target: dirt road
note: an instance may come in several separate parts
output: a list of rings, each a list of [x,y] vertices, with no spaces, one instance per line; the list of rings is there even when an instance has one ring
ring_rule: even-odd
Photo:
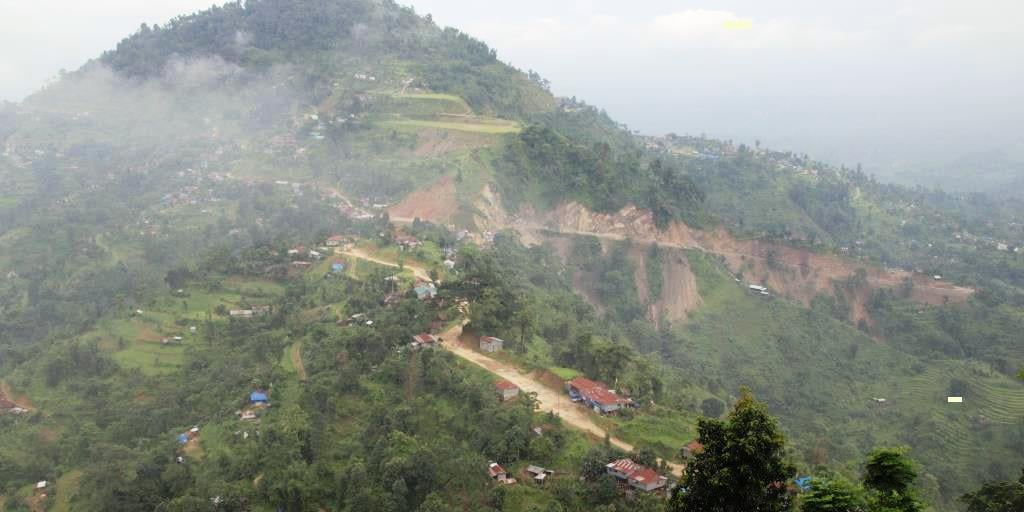
[[[369,254],[362,249],[354,248],[350,250],[342,252],[342,254],[362,259],[390,267],[397,268],[401,267],[396,263],[379,259]],[[421,266],[405,263],[404,268],[410,269],[416,278],[428,282],[432,281],[428,271]]]
[[[465,346],[459,341],[465,321],[441,333],[442,345],[457,356],[479,366],[500,377],[516,384],[523,392],[536,394],[540,410],[557,414],[565,424],[584,431],[603,439],[608,433],[592,421],[588,410],[570,401],[563,392],[547,386],[529,374],[521,372],[515,367],[488,357]],[[614,437],[609,437],[610,443],[625,451],[634,451],[634,446]],[[681,476],[685,467],[684,465],[666,461],[674,475]],[[416,273],[425,273],[425,270],[418,265],[405,265]],[[361,251],[355,250],[350,255],[374,261],[378,261],[365,256]]]
[[[456,355],[487,370],[492,373],[517,385],[524,393],[535,393],[541,411],[556,413],[565,424],[584,431],[599,438],[604,438],[608,432],[595,424],[586,409],[574,403],[560,390],[553,389],[545,385],[529,374],[521,372],[515,367],[488,357],[463,345],[459,340],[463,325],[453,327],[441,335],[444,347]],[[625,451],[633,451],[634,446],[614,437],[610,437],[610,443]],[[667,462],[675,476],[681,476],[685,466],[675,463]]]

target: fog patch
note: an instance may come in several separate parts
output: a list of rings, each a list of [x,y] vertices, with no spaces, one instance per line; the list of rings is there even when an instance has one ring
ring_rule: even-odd
[[[230,79],[239,76],[244,69],[236,64],[225,61],[221,56],[211,56],[187,58],[176,56],[171,57],[165,66],[163,77],[164,81],[186,87],[207,87],[219,85]]]

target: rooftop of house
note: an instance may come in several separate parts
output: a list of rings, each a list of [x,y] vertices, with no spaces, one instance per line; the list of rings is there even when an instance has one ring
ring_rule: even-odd
[[[437,337],[431,334],[427,333],[423,333],[413,336],[414,342],[422,344],[428,344],[437,342]]]
[[[503,391],[507,390],[518,389],[518,386],[511,382],[507,380],[502,380],[495,383],[495,387],[500,390]]]
[[[654,482],[667,478],[659,474],[652,469],[642,466],[630,475],[629,479],[645,485]]]
[[[606,465],[607,468],[626,475],[628,476],[633,474],[634,472],[644,467],[629,459],[619,459]]]
[[[654,482],[667,479],[667,477],[662,476],[652,469],[637,463],[629,459],[620,459],[606,465],[607,468],[623,475],[629,480],[645,485]]]
[[[570,381],[569,385],[577,390],[587,399],[602,405],[608,405],[628,403],[628,400],[608,390],[604,384],[582,377],[577,377]]]
[[[495,477],[502,474],[506,474],[506,471],[499,464],[495,462],[491,462],[488,467],[488,471],[491,477]]]
[[[704,451],[704,446],[697,440],[693,440],[685,446],[690,452],[694,454],[701,453]]]

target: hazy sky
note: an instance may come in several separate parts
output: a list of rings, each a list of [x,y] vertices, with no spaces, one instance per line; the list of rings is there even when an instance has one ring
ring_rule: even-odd
[[[1024,147],[1024,32],[1018,28],[1024,16],[1024,1],[863,0],[844,2],[813,0],[672,1],[570,0],[518,0],[511,2],[468,0],[409,0],[420,14],[431,13],[438,24],[455,26],[491,44],[503,59],[522,69],[534,69],[552,81],[555,94],[572,95],[606,109],[613,117],[647,133],[679,132],[749,140],[757,138],[773,146],[804,151],[835,160],[875,162],[917,161],[930,157],[942,159],[997,147]],[[0,0],[0,99],[18,101],[62,68],[75,69],[137,28],[141,22],[162,23],[174,15],[210,6],[212,0]]]

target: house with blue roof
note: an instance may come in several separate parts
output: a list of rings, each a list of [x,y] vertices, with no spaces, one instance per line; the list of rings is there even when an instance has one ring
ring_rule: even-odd
[[[795,478],[794,482],[801,491],[805,492],[810,490],[812,481],[812,477],[808,476],[803,477]]]
[[[419,283],[414,289],[415,294],[419,300],[426,300],[435,298],[437,294],[437,290],[436,286],[432,283]]]
[[[254,405],[269,405],[269,400],[267,395],[265,391],[253,391],[250,395],[250,403]]]

